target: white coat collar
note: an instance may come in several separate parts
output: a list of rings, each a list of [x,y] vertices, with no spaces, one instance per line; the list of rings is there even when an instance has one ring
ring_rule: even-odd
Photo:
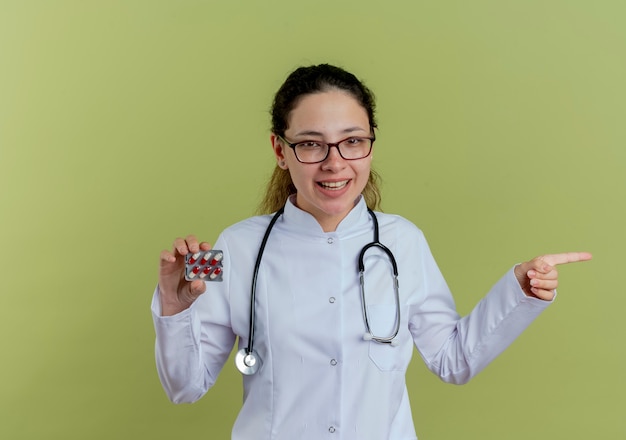
[[[307,235],[312,235],[316,236],[329,234],[341,236],[346,234],[350,231],[354,231],[355,227],[368,225],[370,218],[364,198],[361,195],[354,207],[342,221],[338,225],[336,231],[327,233],[323,231],[321,226],[311,214],[298,208],[295,204],[295,195],[291,195],[286,202],[283,216],[284,225],[293,231]]]

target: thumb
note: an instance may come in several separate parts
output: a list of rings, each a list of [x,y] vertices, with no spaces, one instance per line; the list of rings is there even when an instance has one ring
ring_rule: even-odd
[[[554,267],[546,261],[543,256],[533,258],[532,260],[520,264],[515,267],[515,274],[519,281],[526,278],[529,271],[533,270],[540,273],[548,273],[554,269]]]
[[[200,280],[195,280],[197,281],[193,281],[190,285],[190,293],[196,297],[200,295],[205,292],[206,288],[206,286],[205,282]]]
[[[200,280],[195,280],[187,285],[188,289],[187,290],[187,295],[190,301],[191,302],[195,301],[200,295],[204,293],[206,289],[206,285],[204,281]]]
[[[548,273],[554,269],[553,265],[549,264],[544,256],[539,256],[530,261],[531,266],[530,269],[533,269],[538,272],[543,273]]]

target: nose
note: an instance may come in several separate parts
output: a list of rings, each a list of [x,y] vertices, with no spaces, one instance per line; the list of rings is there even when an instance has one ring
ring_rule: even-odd
[[[326,158],[322,163],[322,168],[331,170],[334,169],[342,169],[345,165],[345,159],[340,155],[338,145],[330,145],[329,148],[328,154]]]

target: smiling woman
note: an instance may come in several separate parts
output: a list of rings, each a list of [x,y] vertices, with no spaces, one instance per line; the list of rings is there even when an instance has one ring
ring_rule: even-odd
[[[359,117],[361,125],[350,126],[350,120],[344,128],[344,136],[350,135],[356,137],[365,135],[371,139],[369,154],[354,158],[368,157],[375,139],[374,131],[377,126],[375,115],[375,102],[373,93],[351,73],[334,66],[324,64],[317,66],[301,67],[292,72],[278,91],[274,99],[272,110],[272,144],[277,155],[283,150],[277,143],[277,138],[293,149],[297,159],[301,162],[320,162],[318,158],[304,160],[298,156],[300,148],[295,146],[303,141],[308,141],[312,139],[317,142],[324,139],[322,132],[307,128],[295,129],[294,124],[298,122],[312,125],[313,121],[293,121],[293,110],[304,98],[313,99],[316,94],[328,93],[325,99],[317,99],[301,109],[298,113],[300,118],[304,117],[303,112],[317,110],[309,107],[317,103],[325,105],[330,112],[342,110],[346,112],[355,112],[354,116]],[[264,198],[259,208],[259,214],[267,214],[278,210],[289,195],[296,192],[291,175],[287,168],[287,162],[280,159],[272,175]],[[365,188],[362,189],[367,205],[378,210],[380,202],[379,176],[371,167],[371,156],[369,162],[369,174]],[[300,137],[296,143],[290,142],[285,139],[288,128]],[[332,106],[331,97],[344,106],[335,109]],[[326,114],[320,110],[316,118],[330,118],[330,113]],[[328,144],[328,150],[324,149],[324,160],[329,152],[332,144]],[[344,147],[336,146],[341,156],[347,158],[342,153]],[[344,114],[344,123],[349,115]],[[324,120],[319,120],[317,124],[323,124]],[[351,141],[348,137],[345,141]]]
[[[277,164],[259,214],[223,230],[214,247],[222,251],[224,271],[221,282],[184,279],[187,257],[212,248],[192,235],[174,240],[173,249],[161,252],[159,282],[151,303],[157,337],[156,352],[158,374],[169,398],[175,403],[196,401],[213,386],[238,337],[237,366],[244,375],[244,402],[232,432],[233,439],[318,439],[330,433],[344,439],[403,440],[416,438],[404,375],[416,347],[430,370],[448,383],[465,384],[501,353],[553,301],[558,281],[555,265],[591,259],[588,253],[545,255],[515,266],[500,279],[468,316],[459,317],[451,294],[420,229],[400,216],[376,212],[380,199],[376,176],[371,167],[375,127],[373,95],[355,76],[337,67],[324,64],[296,69],[275,96],[271,144]]]
[[[272,135],[271,140],[279,167],[284,170],[288,170],[294,185],[297,189],[295,202],[299,208],[312,214],[325,232],[334,231],[342,220],[354,206],[369,180],[371,163],[371,150],[372,140],[368,137],[372,130],[365,109],[350,95],[338,89],[303,96],[295,109],[291,111],[285,136],[295,143],[290,144],[276,135]],[[350,159],[341,154],[341,148],[358,156]],[[333,149],[326,142],[338,140]]]

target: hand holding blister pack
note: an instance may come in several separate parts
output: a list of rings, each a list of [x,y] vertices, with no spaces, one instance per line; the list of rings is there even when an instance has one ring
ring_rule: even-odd
[[[188,281],[193,281],[199,279],[206,281],[222,281],[223,267],[223,251],[212,249],[207,251],[201,251],[185,255],[185,279]]]

